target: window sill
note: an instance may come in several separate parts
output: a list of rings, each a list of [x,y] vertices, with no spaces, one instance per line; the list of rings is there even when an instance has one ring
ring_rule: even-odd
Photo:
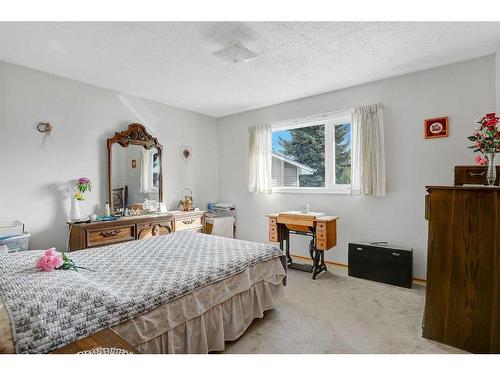
[[[320,194],[343,195],[351,195],[351,190],[350,185],[349,187],[329,188],[305,188],[283,187],[276,187],[272,188],[272,193],[283,194]]]

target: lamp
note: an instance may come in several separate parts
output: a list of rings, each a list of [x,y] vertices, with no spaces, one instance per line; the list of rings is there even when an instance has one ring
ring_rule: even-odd
[[[234,63],[248,62],[255,59],[260,55],[250,50],[244,46],[238,41],[233,41],[226,46],[221,49],[214,52],[211,54],[222,59],[230,61]]]

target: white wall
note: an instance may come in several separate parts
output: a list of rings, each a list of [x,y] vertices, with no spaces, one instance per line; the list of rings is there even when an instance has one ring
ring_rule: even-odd
[[[497,49],[495,56],[495,73],[496,93],[496,112],[500,112],[500,45]]]
[[[95,211],[101,214],[107,197],[107,161],[106,140],[117,131],[125,130],[129,123],[138,122],[144,124],[152,135],[158,138],[164,149],[164,196],[171,209],[175,208],[185,187],[192,188],[196,206],[205,207],[208,201],[217,199],[217,123],[213,118],[150,101],[124,95],[108,90],[9,64],[0,61],[0,220],[20,219],[33,235],[30,248],[45,248],[52,245],[62,249],[65,245],[66,229],[65,223],[70,204],[67,185],[80,176],[90,177],[94,188],[82,205],[82,214],[89,214]],[[35,129],[37,122],[50,121],[54,128],[43,149],[41,145],[42,137]],[[180,154],[180,145],[192,145],[193,155],[188,164],[182,161]]]
[[[482,58],[273,106],[216,120],[202,115],[13,65],[0,62],[0,220],[21,219],[33,235],[30,248],[64,247],[66,232],[65,220],[69,210],[68,183],[81,175],[91,178],[94,188],[82,206],[83,213],[100,212],[107,198],[106,139],[133,122],[143,123],[164,146],[164,193],[170,208],[175,208],[184,187],[192,188],[197,206],[204,207],[207,201],[216,199],[229,201],[238,205],[238,238],[267,241],[266,213],[298,208],[301,203],[309,203],[312,210],[340,215],[338,247],[328,253],[326,258],[347,263],[347,242],[359,240],[386,240],[415,248],[415,277],[425,277],[427,227],[424,218],[424,186],[428,184],[452,184],[454,165],[474,163],[465,138],[472,131],[474,118],[495,108],[495,86],[499,83],[500,59],[490,56]],[[385,106],[386,157],[388,195],[381,198],[331,195],[285,194],[262,195],[248,193],[247,151],[248,147],[248,126],[269,121],[276,121],[382,101]],[[423,140],[422,119],[448,114],[451,127],[450,138]],[[35,131],[36,123],[43,120],[51,121],[55,129],[41,149],[42,136]],[[180,145],[192,145],[193,158],[186,165],[180,158]],[[306,255],[304,243],[297,239],[292,245],[292,252]]]
[[[353,241],[387,240],[393,243],[414,248],[414,263],[415,277],[425,278],[426,260],[427,223],[424,218],[424,205],[425,185],[453,184],[453,166],[460,164],[473,164],[473,157],[466,139],[474,127],[473,119],[495,108],[495,94],[494,57],[490,56],[342,90],[226,117],[219,120],[219,199],[236,203],[238,211],[238,238],[267,242],[268,229],[265,214],[299,208],[300,204],[309,203],[312,210],[340,216],[338,228],[338,246],[326,254],[327,259],[347,263],[347,243]],[[341,195],[280,194],[272,195],[249,193],[247,158],[249,126],[378,102],[384,103],[387,185],[387,195],[383,197],[357,197]],[[450,137],[425,141],[423,134],[423,119],[437,116],[448,116],[450,121]],[[304,241],[292,240],[292,253],[307,255]]]

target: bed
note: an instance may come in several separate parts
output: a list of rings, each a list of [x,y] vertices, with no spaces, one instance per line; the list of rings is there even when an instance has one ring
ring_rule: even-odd
[[[34,268],[35,261],[43,252],[38,250],[0,254],[0,353],[47,353],[106,328],[111,328],[142,353],[205,353],[224,350],[224,342],[235,340],[242,335],[254,319],[261,317],[265,311],[273,308],[275,300],[283,295],[286,276],[286,263],[282,252],[274,246],[254,242],[230,239],[191,232],[177,232],[168,235],[73,252],[69,255],[77,264],[93,270],[40,272]]]

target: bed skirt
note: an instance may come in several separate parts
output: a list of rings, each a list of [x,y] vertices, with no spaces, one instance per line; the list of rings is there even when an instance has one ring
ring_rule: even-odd
[[[284,294],[283,281],[287,275],[280,258],[274,258],[248,268],[242,272],[203,287],[188,294],[164,304],[135,318],[131,319],[111,328],[125,339],[141,353],[205,353],[224,350],[225,341],[234,341],[243,334],[255,318],[262,318],[265,311],[273,308],[275,300]],[[14,345],[8,313],[0,296],[0,353],[15,353]]]
[[[112,328],[116,332],[142,353],[168,353],[172,354],[191,353],[206,353],[224,350],[226,341],[233,341],[240,337],[250,325],[254,319],[263,317],[264,312],[273,308],[276,299],[284,295],[283,279],[285,275],[280,259],[276,258],[256,265],[241,273],[195,291],[189,294]]]

